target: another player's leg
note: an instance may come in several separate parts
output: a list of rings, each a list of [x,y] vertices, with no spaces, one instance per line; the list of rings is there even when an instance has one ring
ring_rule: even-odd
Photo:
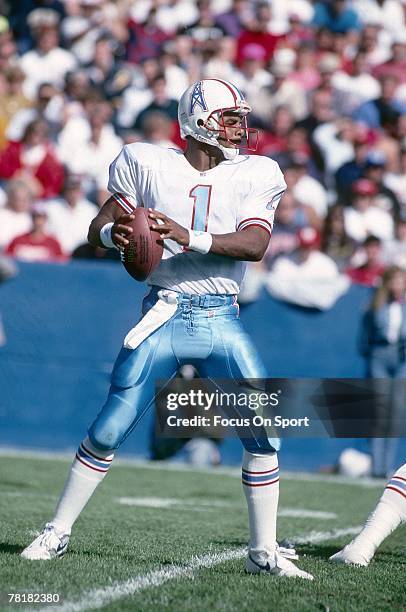
[[[23,558],[34,560],[45,560],[62,556],[66,551],[72,526],[105,476],[113,460],[114,452],[136,425],[153,401],[155,380],[161,378],[170,378],[177,369],[178,365],[171,348],[170,322],[148,337],[136,350],[121,349],[112,374],[112,383],[107,401],[89,430],[89,435],[80,445],[52,520],[48,523],[43,531],[22,553]]]
[[[242,481],[248,508],[250,537],[249,554],[246,563],[247,573],[267,573],[271,575],[314,579],[311,575],[301,570],[279,552],[276,539],[277,512],[279,495],[279,474],[277,452],[280,446],[279,439],[267,439],[265,430],[263,439],[242,439],[244,447],[242,470]],[[229,378],[266,378],[266,371],[250,339],[243,329],[238,319],[235,307],[231,306],[225,316],[215,316],[208,319],[213,330],[213,338],[216,338],[211,355],[199,368],[201,375],[214,379]],[[239,416],[253,416],[250,414],[244,414],[244,408],[239,408]],[[229,318],[234,311],[235,318]]]
[[[375,509],[368,519],[361,533],[349,544],[340,551],[332,556],[330,560],[334,562],[362,566],[368,566],[380,544],[402,523],[406,522],[406,462],[397,471],[387,485]]]

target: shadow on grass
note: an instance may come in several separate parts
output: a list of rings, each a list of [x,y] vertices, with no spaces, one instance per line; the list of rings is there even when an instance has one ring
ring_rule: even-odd
[[[20,488],[21,489],[30,489],[34,488],[32,484],[32,483],[21,481],[17,481],[12,479],[4,478],[0,478],[0,485],[6,487],[15,487],[18,493]]]
[[[23,551],[24,546],[6,543],[0,543],[0,553],[18,554]]]
[[[299,556],[306,555],[312,557],[324,559],[328,559],[332,555],[339,551],[340,547],[336,545],[301,545],[296,547]]]

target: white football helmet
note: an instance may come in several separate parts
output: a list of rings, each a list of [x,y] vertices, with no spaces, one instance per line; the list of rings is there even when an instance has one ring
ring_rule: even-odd
[[[251,150],[256,150],[258,135],[258,130],[247,127],[246,116],[253,110],[237,87],[228,81],[208,78],[197,82],[190,86],[183,94],[179,102],[178,114],[181,136],[184,140],[188,135],[199,141],[218,147],[226,159],[233,159],[239,152],[238,146],[228,138],[224,121],[224,112],[236,112],[242,119],[242,124],[244,148]],[[219,136],[228,141],[233,146],[230,148],[222,146],[218,141]]]

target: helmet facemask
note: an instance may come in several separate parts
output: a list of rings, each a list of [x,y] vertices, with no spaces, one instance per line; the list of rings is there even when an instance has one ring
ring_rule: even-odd
[[[258,138],[258,130],[248,127],[247,122],[247,116],[250,111],[250,108],[222,108],[212,112],[209,116],[206,121],[202,123],[201,127],[207,130],[211,144],[220,148],[226,158],[231,159],[238,155],[240,147],[254,152],[257,148]],[[239,117],[241,123],[238,125],[228,123],[227,119]],[[232,134],[241,132],[241,136],[236,143],[236,139],[231,139]],[[220,141],[228,142],[229,146],[223,145]]]

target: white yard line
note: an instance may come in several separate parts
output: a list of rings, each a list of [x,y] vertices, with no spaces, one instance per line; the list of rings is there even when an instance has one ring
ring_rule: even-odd
[[[314,544],[322,542],[344,536],[358,534],[361,530],[363,526],[355,526],[357,527],[339,528],[335,529],[328,532],[313,531],[303,536],[299,536],[293,539],[293,544]]]
[[[47,606],[39,609],[35,608],[36,612],[84,612],[88,610],[98,609],[108,604],[133,595],[143,590],[160,586],[165,583],[176,579],[187,578],[193,579],[195,572],[201,569],[209,568],[228,561],[240,559],[246,556],[247,550],[243,548],[231,549],[215,553],[209,553],[199,556],[194,556],[184,565],[172,565],[166,568],[149,572],[145,575],[137,576],[124,582],[85,591],[80,599],[67,601],[58,606]],[[328,541],[346,535],[351,535],[359,532],[362,527],[358,526],[344,529],[337,529],[325,532],[313,532],[292,538],[292,544],[317,543]],[[25,612],[35,612],[33,610]]]
[[[214,511],[218,508],[240,508],[241,504],[219,500],[207,500],[153,497],[120,497],[115,499],[116,502],[122,505],[151,508],[168,509],[173,509],[173,508],[197,511],[205,511],[213,509]],[[313,518],[321,520],[329,520],[337,518],[337,514],[330,512],[311,510],[299,508],[285,508],[281,507],[278,512],[278,516],[282,517],[301,518]]]
[[[170,509],[175,507],[178,509],[184,509],[198,511],[204,511],[219,508],[235,508],[238,504],[217,500],[205,500],[207,501],[190,499],[172,498],[150,497],[120,497],[115,499],[116,502],[122,505],[151,508]]]
[[[210,553],[200,556],[193,557],[184,565],[172,565],[164,569],[152,571],[144,575],[137,576],[124,582],[94,589],[84,592],[80,600],[72,601],[67,601],[59,606],[48,606],[41,608],[38,612],[81,612],[88,610],[101,608],[111,602],[119,600],[125,597],[133,595],[142,590],[159,586],[169,581],[179,578],[192,578],[195,571],[204,568],[209,568],[224,562],[241,558],[245,556],[246,552],[245,547],[216,553]]]
[[[337,514],[332,512],[311,510],[300,508],[287,508],[281,507],[278,511],[278,517],[303,518],[312,518],[320,520],[331,520],[337,518]]]

